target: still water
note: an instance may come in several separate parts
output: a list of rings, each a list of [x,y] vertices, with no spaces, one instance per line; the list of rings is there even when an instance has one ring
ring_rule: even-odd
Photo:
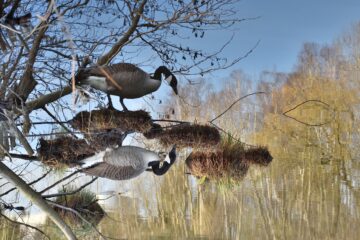
[[[360,166],[359,159],[336,156],[325,156],[312,147],[296,148],[296,152],[278,151],[270,146],[269,152],[273,152],[274,159],[268,167],[251,167],[244,180],[232,185],[201,181],[188,174],[184,162],[186,155],[181,153],[176,164],[165,176],[159,177],[147,172],[136,179],[125,181],[112,181],[100,179],[91,186],[90,190],[99,194],[99,202],[107,214],[96,227],[105,236],[118,239],[357,239],[360,234],[359,188],[360,178]],[[61,233],[56,230],[34,206],[27,223],[36,224],[53,239],[62,239]],[[31,231],[2,225],[2,239],[17,239],[21,237],[41,239],[41,235]],[[101,239],[98,233],[89,226],[76,226],[76,234],[82,239]]]

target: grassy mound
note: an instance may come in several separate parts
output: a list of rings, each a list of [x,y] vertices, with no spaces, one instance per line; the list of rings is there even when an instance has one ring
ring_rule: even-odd
[[[65,207],[74,209],[85,219],[89,222],[95,225],[99,223],[105,213],[96,200],[96,195],[88,190],[82,190],[75,194],[63,196],[60,196],[55,199],[55,203],[62,205]],[[59,213],[60,216],[69,224],[73,226],[83,226],[87,224],[75,213],[58,207],[54,207],[54,210]],[[75,190],[72,186],[63,190],[59,191],[59,193],[66,193],[71,192]]]
[[[181,124],[165,129],[161,129],[160,125],[154,124],[151,130],[143,135],[149,139],[155,138],[159,140],[161,144],[167,146],[175,144],[180,147],[211,147],[215,146],[219,143],[221,138],[218,130],[212,126],[195,124]]]
[[[186,160],[186,164],[190,170],[192,175],[199,177],[205,177],[212,180],[220,180],[226,178],[230,178],[236,180],[241,180],[246,174],[249,168],[249,164],[243,161],[239,161],[229,158],[221,151],[217,151],[215,152],[192,152]]]
[[[38,156],[40,161],[49,166],[59,168],[65,165],[70,165],[78,161],[86,158],[93,155],[96,151],[88,145],[84,139],[75,139],[71,137],[65,136],[64,137],[60,137],[53,140],[45,140],[41,138],[37,149]]]
[[[152,121],[150,115],[146,112],[142,110],[136,111],[130,111],[126,112],[118,111],[114,109],[101,109],[99,110],[94,110],[90,112],[84,111],[77,114],[73,119],[69,121],[70,125],[75,129],[85,132],[104,130],[117,129],[123,132],[132,130],[134,131],[143,133],[151,129],[152,125]]]
[[[272,158],[268,150],[262,147],[254,147],[247,149],[245,148],[244,144],[238,142],[234,142],[229,139],[223,141],[218,147],[211,151],[196,150],[191,153],[186,160],[186,164],[192,175],[199,177],[205,177],[212,180],[219,180],[227,178],[237,181],[242,179],[246,174],[251,164],[256,164],[266,166],[271,162]]]
[[[251,147],[244,152],[243,158],[251,164],[255,164],[261,166],[266,166],[270,164],[273,158],[272,157],[270,153],[266,147]]]

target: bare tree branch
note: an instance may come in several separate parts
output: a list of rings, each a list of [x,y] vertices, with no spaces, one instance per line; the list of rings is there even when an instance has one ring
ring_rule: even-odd
[[[217,119],[219,118],[232,108],[236,103],[247,97],[258,94],[266,94],[266,92],[256,92],[254,93],[248,94],[244,96],[241,97],[232,103],[226,110],[210,121],[210,123],[212,123]]]
[[[8,119],[7,124],[9,128],[16,137],[20,142],[27,152],[31,157],[34,153],[34,152],[31,146],[22,133],[17,127],[11,118],[10,119],[8,112],[7,114],[7,110],[4,110],[5,114],[5,115]]]
[[[60,217],[55,211],[55,210],[51,208],[41,196],[41,195],[28,186],[26,182],[25,182],[18,176],[14,173],[4,164],[0,161],[0,174],[4,177],[10,182],[31,201],[35,204],[49,216],[54,222],[63,232],[68,239],[76,239],[76,237],[68,226]]]
[[[52,170],[48,170],[47,172],[42,175],[42,176],[31,182],[27,183],[30,186],[40,181],[46,177]],[[2,197],[6,195],[15,190],[16,190],[16,188],[12,188],[7,191],[1,194],[0,193],[0,197]]]
[[[91,184],[92,183],[97,180],[97,177],[94,178],[90,181],[85,184],[82,185],[82,186],[71,192],[59,193],[54,194],[42,195],[42,196],[44,199],[56,197],[61,196],[72,195],[78,192],[79,192],[87,186]]]
[[[335,112],[330,106],[330,105],[320,100],[316,100],[310,99],[312,100],[307,100],[286,111],[283,114],[284,116],[294,120],[299,123],[303,124],[307,126],[318,127],[323,126],[330,123],[334,120]],[[288,113],[309,102],[315,102],[320,103],[324,105],[332,112],[333,117],[334,118],[329,121],[323,123],[315,124],[310,124],[300,120],[294,117],[288,115]]]
[[[105,236],[91,223],[84,218],[79,212],[72,208],[66,207],[62,205],[56,203],[48,200],[48,203],[55,206],[56,207],[60,208],[73,213],[77,216],[83,221],[88,224],[92,226],[93,229],[98,233],[102,240],[103,239],[112,239],[117,240],[117,238],[113,238],[106,236]]]
[[[26,103],[26,105],[29,110],[35,110],[41,108],[47,104],[51,103],[61,98],[62,97],[67,95],[71,93],[72,91],[71,87],[69,86],[67,86],[63,88],[45,95],[41,96],[36,99]]]
[[[78,137],[74,134],[73,134],[71,130],[67,128],[64,124],[57,119],[45,106],[41,108],[58,124],[62,127],[75,138],[76,138]]]
[[[97,64],[99,65],[103,65],[109,63],[129,40],[131,36],[135,31],[136,29],[142,14],[144,10],[145,5],[147,2],[147,0],[143,0],[140,4],[140,5],[138,9],[135,13],[135,17],[133,17],[131,26],[129,28],[127,32],[123,34],[122,38],[116,43],[115,43],[111,49],[98,60]]]
[[[51,185],[40,191],[39,193],[42,194],[47,191],[58,185],[60,183],[70,178],[80,172],[82,171],[80,170],[78,170],[74,172],[65,177],[64,177],[61,179],[57,181]]]
[[[15,221],[9,218],[5,215],[0,212],[0,215],[6,219],[8,221],[14,224],[21,225],[25,226],[25,227],[33,229],[39,232],[43,235],[48,239],[50,240],[50,237],[41,230],[38,228],[34,226],[27,224],[23,222],[21,222]]]

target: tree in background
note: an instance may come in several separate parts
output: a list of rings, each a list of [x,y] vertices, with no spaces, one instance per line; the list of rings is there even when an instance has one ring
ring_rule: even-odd
[[[169,117],[185,119],[191,121],[209,121],[240,97],[253,90],[250,83],[258,82],[254,89],[268,93],[259,95],[255,98],[244,99],[218,120],[215,122],[225,130],[233,133],[250,142],[266,145],[274,145],[273,152],[290,153],[287,151],[298,152],[284,147],[278,147],[291,145],[301,148],[305,146],[316,146],[323,155],[352,155],[357,154],[348,152],[356,146],[359,134],[357,117],[359,113],[358,109],[360,80],[359,79],[360,54],[359,47],[360,40],[359,29],[360,24],[356,24],[350,30],[335,40],[332,44],[324,45],[313,43],[305,43],[299,54],[298,61],[293,71],[289,73],[284,73],[269,71],[264,71],[257,81],[240,72],[235,72],[226,80],[217,82],[212,85],[205,85],[203,81],[196,85],[182,86],[184,99],[175,100],[171,98],[165,104],[163,110]],[[174,109],[175,115],[168,114]],[[214,85],[222,90],[214,90]],[[171,104],[176,101],[176,105]]]
[[[280,85],[274,84],[272,88],[272,94],[262,101],[265,116],[263,121],[264,127],[269,133],[265,141],[272,139],[275,134],[286,143],[297,144],[301,146],[312,145],[319,147],[323,153],[338,155],[349,154],[348,149],[354,149],[359,134],[357,121],[359,98],[359,54],[358,50],[359,36],[359,23],[340,37],[330,45],[321,45],[313,43],[305,43],[300,53],[297,65],[294,71],[283,78]],[[273,74],[274,82],[279,81],[278,74]],[[264,90],[266,84],[258,86]],[[284,117],[283,113],[293,118],[293,119]],[[299,104],[301,105],[290,111],[288,111]],[[267,134],[260,133],[262,138]]]
[[[220,114],[236,100],[240,97],[251,92],[253,88],[250,77],[241,71],[234,71],[227,79],[219,79],[214,82],[208,83],[205,79],[201,78],[195,80],[191,83],[182,83],[180,90],[180,98],[169,97],[160,108],[160,117],[175,119],[181,119],[185,121],[195,122],[208,123]],[[246,98],[235,105],[220,118],[214,121],[217,126],[236,136],[245,140],[246,135],[253,131],[256,126],[254,123],[254,117],[253,113],[260,110],[255,105],[251,98]]]

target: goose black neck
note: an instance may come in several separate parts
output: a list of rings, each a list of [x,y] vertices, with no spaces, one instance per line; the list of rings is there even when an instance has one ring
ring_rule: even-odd
[[[154,74],[153,78],[159,80],[160,82],[161,78],[161,75],[164,74],[166,78],[170,76],[171,74],[171,73],[168,68],[165,67],[165,66],[161,66],[157,68]]]
[[[155,163],[152,167],[152,171],[153,169],[154,174],[159,176],[164,174],[168,171],[171,166],[172,165],[167,162],[164,162],[160,168],[160,163],[156,164]]]

